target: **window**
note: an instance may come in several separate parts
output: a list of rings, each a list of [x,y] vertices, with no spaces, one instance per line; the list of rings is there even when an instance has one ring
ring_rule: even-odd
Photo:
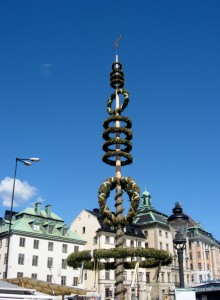
[[[198,263],[198,269],[201,270],[202,268],[202,267],[201,263]]]
[[[66,285],[66,276],[61,276],[61,285]]]
[[[52,275],[47,275],[47,280],[45,281],[49,282],[52,282]]]
[[[134,247],[134,241],[132,240],[130,240],[130,247]]]
[[[106,244],[110,244],[110,237],[108,236],[105,237],[105,242]]]
[[[143,281],[143,272],[138,272],[138,279],[139,281]]]
[[[78,277],[73,277],[73,286],[77,286],[78,284]]]
[[[169,251],[169,244],[166,244],[166,251]]]
[[[66,269],[67,267],[67,260],[66,259],[62,259],[62,269]]]
[[[176,273],[174,277],[175,277],[175,283],[179,282],[178,281]]]
[[[110,280],[110,272],[111,271],[107,270],[105,272],[105,280]]]
[[[125,270],[123,273],[125,281],[127,280],[127,272]]]
[[[53,258],[52,257],[48,257],[47,262],[47,266],[48,268],[52,268],[53,266]]]
[[[63,244],[62,247],[62,251],[63,253],[67,253],[67,244]]]
[[[96,236],[93,238],[93,245],[96,245],[97,244],[97,240],[98,240]]]
[[[201,275],[199,275],[199,278],[200,284],[203,280],[203,276]]]
[[[187,283],[189,283],[189,274],[187,274]]]
[[[31,276],[32,279],[37,279],[37,274],[36,273],[32,273]]]
[[[150,272],[147,272],[146,275],[146,282],[149,283],[150,283]]]
[[[168,232],[165,232],[165,237],[168,238]]]
[[[7,253],[5,253],[4,258],[4,264],[6,264],[7,258]]]
[[[148,236],[148,231],[144,231],[144,234],[147,239]]]
[[[24,254],[19,253],[18,256],[18,264],[20,265],[24,265]]]
[[[67,234],[67,228],[63,228],[62,234],[64,235],[62,236],[66,236]]]
[[[170,273],[167,273],[167,280],[169,284],[171,281],[170,279],[171,277]]]
[[[32,266],[38,266],[38,256],[34,255],[32,257]]]
[[[39,240],[34,240],[33,247],[35,249],[39,249]]]
[[[17,278],[22,277],[23,277],[23,272],[17,272]]]
[[[162,236],[162,232],[163,231],[159,230],[159,236]]]
[[[138,247],[141,247],[141,241],[138,241]]]
[[[25,247],[25,238],[21,237],[20,236],[19,246],[21,247]]]
[[[160,242],[160,249],[162,250],[163,249],[162,244],[162,242]]]
[[[201,258],[201,252],[197,252],[197,258]]]
[[[161,280],[164,284],[164,273],[161,273]]]
[[[194,275],[191,276],[191,281],[194,282]]]
[[[105,289],[105,297],[108,298],[110,297],[110,289],[111,288],[107,287]]]
[[[53,225],[49,225],[48,228],[48,233],[51,234],[53,233],[53,230],[54,226]]]
[[[85,230],[86,231],[84,226],[83,228],[82,226],[82,234],[85,234]]]
[[[33,223],[33,230],[35,231],[39,231],[40,229],[40,225],[35,223],[34,225]]]
[[[53,242],[48,242],[48,251],[53,251]]]
[[[145,243],[145,248],[149,248],[149,244],[147,243]]]
[[[79,246],[74,246],[74,252],[79,252]]]

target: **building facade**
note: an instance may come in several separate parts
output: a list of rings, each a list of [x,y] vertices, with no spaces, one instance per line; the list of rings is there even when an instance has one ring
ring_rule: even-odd
[[[205,231],[200,223],[196,222],[190,218],[188,231],[189,247],[190,263],[192,272],[191,279],[192,285],[196,286],[197,285],[203,283],[208,283],[211,281],[220,281],[220,243],[214,238],[212,234]]]
[[[114,228],[104,223],[99,214],[99,209],[94,209],[93,211],[87,210],[83,210],[74,220],[71,225],[71,230],[80,235],[87,241],[85,248],[88,249],[107,249],[115,247],[115,237],[116,233]],[[84,282],[85,288],[91,289],[101,294],[101,299],[114,299],[115,279],[115,270],[103,270],[99,271],[95,270],[91,271],[87,270],[84,274]],[[140,286],[142,282],[146,282],[146,270],[140,268],[137,276],[132,287],[131,286],[132,280],[134,277],[134,270],[125,270],[124,273],[125,281],[124,281],[127,292],[125,296],[126,299],[137,299]],[[134,248],[137,247],[145,248],[145,237],[140,228],[135,225],[125,226],[124,239],[124,247]],[[127,260],[137,260],[137,258],[135,257]]]
[[[28,208],[18,213],[14,213],[11,222],[11,227],[10,242],[8,244],[10,216],[10,212],[6,212],[5,217],[1,219],[0,224],[0,278],[5,278],[7,269],[7,278],[28,277],[54,283],[65,285],[77,285],[79,270],[74,270],[67,266],[67,257],[70,253],[83,250],[86,243],[83,239],[69,229],[62,218],[54,213],[50,205],[46,206],[44,210],[41,209],[41,203],[36,203],[34,208]]]
[[[177,253],[173,246],[172,238],[167,221],[168,216],[167,215],[156,210],[152,205],[151,195],[146,191],[142,194],[141,203],[137,215],[133,223],[141,228],[145,236],[145,247],[167,250],[173,255],[172,265],[161,268],[160,274],[157,282],[155,281],[154,274],[155,274],[154,270],[149,270],[147,280],[152,287],[152,299],[164,299],[165,296],[171,294],[174,288],[179,286],[179,269]],[[220,279],[220,243],[209,233],[202,229],[201,225],[189,218],[189,222],[188,235],[186,244],[186,248],[183,253],[184,280],[186,289],[187,288],[196,286],[205,281],[212,281]]]

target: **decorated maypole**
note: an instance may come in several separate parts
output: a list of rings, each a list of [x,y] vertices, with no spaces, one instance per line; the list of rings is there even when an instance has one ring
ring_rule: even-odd
[[[136,214],[138,207],[140,198],[139,189],[134,180],[129,177],[122,177],[121,167],[132,163],[132,157],[130,153],[132,146],[131,140],[133,135],[131,130],[132,122],[128,117],[122,116],[123,111],[127,106],[129,102],[129,95],[128,91],[124,89],[124,74],[122,70],[122,65],[119,61],[117,51],[119,42],[121,37],[119,37],[115,43],[116,54],[115,61],[112,65],[112,70],[110,74],[110,85],[114,90],[107,102],[107,111],[110,117],[106,119],[103,125],[105,129],[103,136],[105,142],[102,149],[106,152],[103,157],[103,161],[108,165],[117,167],[115,177],[112,177],[106,180],[99,190],[99,196],[100,212],[106,223],[108,223],[115,227],[116,231],[116,248],[123,248],[124,240],[124,227],[130,223]],[[124,270],[124,262],[123,258],[117,258],[115,263],[116,271],[116,287],[115,296],[121,300],[126,292],[126,289],[123,284],[124,278],[123,274]],[[116,213],[111,212],[106,203],[106,200],[110,192],[115,187],[116,191],[115,201]],[[131,201],[131,206],[127,215],[123,217],[123,201],[122,197],[123,191],[127,192]],[[121,106],[119,96],[123,97]],[[114,99],[115,101],[115,109],[112,108]]]
[[[105,249],[84,250],[79,252],[75,252],[69,255],[66,263],[74,268],[82,268],[93,271],[95,278],[98,270],[116,270],[116,283],[115,296],[117,300],[123,300],[126,292],[124,285],[124,277],[123,275],[124,269],[134,269],[137,265],[135,261],[124,261],[124,259],[138,257],[142,258],[138,264],[140,268],[153,268],[167,265],[171,263],[172,257],[170,253],[166,251],[149,248],[145,249],[141,248],[123,248],[124,242],[124,227],[130,224],[136,215],[138,209],[140,198],[139,187],[131,177],[123,177],[121,170],[123,166],[131,164],[133,161],[131,154],[132,145],[131,141],[133,134],[131,130],[132,124],[131,120],[127,117],[122,115],[129,102],[129,95],[128,91],[124,89],[124,74],[122,70],[122,65],[119,61],[117,52],[120,36],[115,43],[116,53],[115,61],[112,65],[112,70],[110,74],[110,85],[114,90],[107,102],[107,111],[109,116],[103,123],[104,130],[103,137],[105,141],[103,145],[104,154],[102,160],[107,164],[115,167],[115,176],[106,179],[100,187],[98,193],[98,200],[100,208],[100,214],[105,223],[115,228],[116,234],[116,243],[115,248]],[[112,190],[116,190],[115,201],[115,212],[111,211],[107,203],[107,200]],[[131,204],[127,214],[123,214],[124,210],[122,197],[124,191],[127,193]],[[106,259],[112,259],[115,261],[106,261]]]

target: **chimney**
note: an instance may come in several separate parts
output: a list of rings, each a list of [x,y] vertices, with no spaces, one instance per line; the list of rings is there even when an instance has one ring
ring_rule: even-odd
[[[40,215],[41,208],[41,204],[42,203],[39,202],[35,203],[35,213],[39,215]]]
[[[47,217],[51,217],[51,210],[52,206],[51,205],[47,205],[46,207],[45,205],[45,209],[47,216]]]

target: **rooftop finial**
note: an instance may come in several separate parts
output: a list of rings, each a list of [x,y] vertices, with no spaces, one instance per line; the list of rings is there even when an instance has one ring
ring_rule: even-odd
[[[114,41],[114,44],[116,52],[116,57],[117,55],[117,53],[118,45],[121,39],[121,34],[120,34],[117,39],[118,40]]]

